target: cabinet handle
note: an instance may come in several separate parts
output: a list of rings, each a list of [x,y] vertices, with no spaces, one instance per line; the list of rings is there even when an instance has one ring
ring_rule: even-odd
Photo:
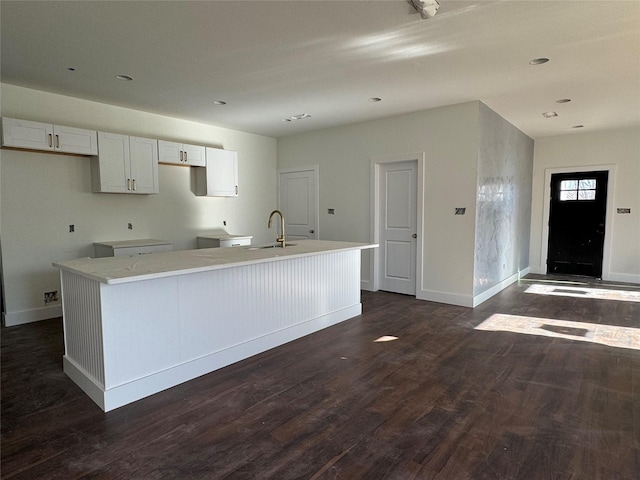
[[[132,182],[133,188],[132,187],[133,191],[136,191],[136,181],[134,178]]]
[[[52,134],[48,134],[49,143],[49,147],[53,147],[52,138]]]
[[[56,139],[56,148],[60,148],[59,135],[55,135]]]
[[[131,179],[127,179],[127,190],[131,190]]]
[[[179,155],[179,161],[182,162],[183,162],[183,152],[184,151],[180,150]]]
[[[238,187],[236,184],[235,189],[235,194],[238,195]]]
[[[184,162],[187,163],[188,161],[188,153],[186,150],[184,153]]]

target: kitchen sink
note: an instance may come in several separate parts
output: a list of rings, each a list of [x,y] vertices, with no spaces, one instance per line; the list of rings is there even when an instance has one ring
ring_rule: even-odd
[[[250,247],[249,246],[248,250],[257,250],[266,249],[279,248],[283,248],[280,244],[271,244],[267,245]],[[284,248],[287,248],[297,246],[297,244],[293,243],[286,243],[285,247]]]

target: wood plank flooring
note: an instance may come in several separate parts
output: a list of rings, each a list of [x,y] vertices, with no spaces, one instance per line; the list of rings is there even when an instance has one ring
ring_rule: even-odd
[[[530,286],[539,283],[570,291],[576,285],[553,283],[554,278],[530,276],[474,309],[432,303],[385,292],[363,292],[363,315],[108,413],[103,412],[62,373],[63,338],[60,319],[2,329],[1,479],[431,479],[474,480],[569,479],[636,480],[640,478],[640,349],[619,348],[566,337],[566,333],[589,336],[581,329],[547,329],[554,336],[474,329],[494,313],[640,329],[640,302],[526,293]],[[640,289],[597,282],[587,287],[636,292]],[[397,340],[374,342],[382,336],[396,336]]]

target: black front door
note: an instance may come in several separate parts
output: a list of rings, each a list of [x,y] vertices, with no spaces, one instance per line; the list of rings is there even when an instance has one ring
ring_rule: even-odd
[[[605,226],[608,171],[596,171],[594,172],[583,172],[555,174],[551,175],[551,195],[547,268],[547,273],[570,274],[601,278]]]

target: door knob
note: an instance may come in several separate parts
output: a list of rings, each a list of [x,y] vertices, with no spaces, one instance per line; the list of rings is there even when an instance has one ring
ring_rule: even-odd
[[[313,234],[314,232],[314,230],[312,229],[308,231],[310,232],[309,233]]]
[[[417,238],[417,234],[413,234],[412,237],[413,238]]]

